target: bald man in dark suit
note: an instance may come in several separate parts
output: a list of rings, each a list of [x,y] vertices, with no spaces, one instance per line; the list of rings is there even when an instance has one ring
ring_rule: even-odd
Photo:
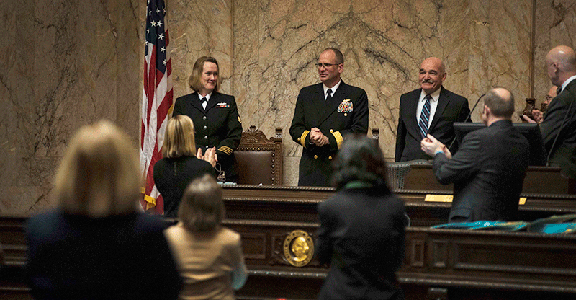
[[[465,136],[458,152],[452,155],[445,145],[430,135],[421,141],[421,149],[433,158],[433,170],[438,181],[443,184],[454,183],[454,197],[449,217],[450,222],[499,221],[505,221],[516,220],[519,200],[529,160],[529,145],[526,139],[513,125],[511,117],[514,112],[514,97],[509,91],[503,88],[495,88],[485,94],[482,118],[487,127],[469,133]]]
[[[446,78],[445,67],[440,59],[433,57],[424,60],[420,66],[419,73],[419,81],[421,88],[402,95],[400,99],[400,108],[396,142],[395,161],[400,162],[410,161],[418,159],[432,159],[428,156],[420,148],[420,141],[429,133],[445,144],[450,145],[455,137],[453,126],[454,122],[465,122],[470,112],[467,99],[445,89],[442,85]],[[457,144],[450,149],[455,152]],[[427,105],[427,96],[430,100]],[[429,114],[425,115],[423,110]]]

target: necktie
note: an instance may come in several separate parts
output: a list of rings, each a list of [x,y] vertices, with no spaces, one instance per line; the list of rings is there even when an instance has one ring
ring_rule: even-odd
[[[207,102],[209,100],[205,97],[203,97],[201,101],[202,101],[202,106],[205,110],[207,106]]]
[[[429,119],[430,117],[431,104],[430,99],[431,101],[431,97],[430,95],[426,95],[425,100],[426,100],[421,112],[419,122],[419,127],[422,138],[427,137]]]
[[[331,89],[327,89],[326,94],[327,92],[327,95],[326,100],[330,100],[332,97],[332,91]]]

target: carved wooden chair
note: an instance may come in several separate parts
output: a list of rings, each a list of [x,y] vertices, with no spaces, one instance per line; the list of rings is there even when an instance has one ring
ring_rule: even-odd
[[[253,185],[282,185],[283,181],[283,176],[282,129],[277,127],[275,136],[267,139],[263,132],[256,129],[256,125],[251,125],[249,129],[243,132],[238,149],[234,152],[236,169],[238,173],[238,184]]]

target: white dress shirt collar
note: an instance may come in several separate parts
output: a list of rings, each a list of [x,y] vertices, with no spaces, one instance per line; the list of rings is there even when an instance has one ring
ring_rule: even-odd
[[[212,93],[210,93],[205,96],[203,96],[199,93],[198,92],[199,99],[202,100],[204,98],[206,98],[208,102],[210,100],[211,94]]]
[[[571,81],[576,80],[576,75],[572,76],[566,80],[564,82],[561,86],[561,92],[563,92],[564,91],[566,87]]]
[[[331,88],[330,89],[332,90],[332,95],[333,97],[342,81],[341,79],[336,85]],[[328,95],[327,92],[327,91],[329,88],[327,87],[323,84],[323,87],[325,99],[326,99]]]

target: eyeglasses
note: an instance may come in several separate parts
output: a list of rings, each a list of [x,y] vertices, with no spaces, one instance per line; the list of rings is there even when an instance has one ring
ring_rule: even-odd
[[[337,63],[338,64],[323,63],[316,63],[315,65],[318,67],[326,67],[335,66],[339,64]]]

